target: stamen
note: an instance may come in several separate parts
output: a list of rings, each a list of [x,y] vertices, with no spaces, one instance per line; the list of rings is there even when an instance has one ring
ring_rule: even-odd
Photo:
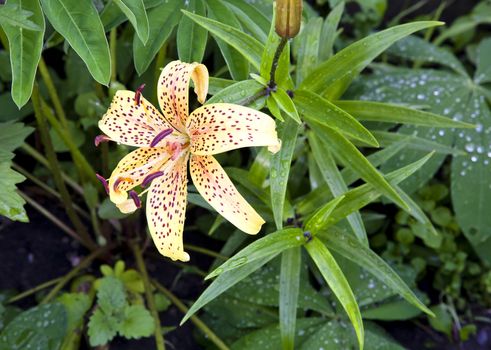
[[[146,176],[142,182],[141,185],[142,188],[148,187],[147,186],[155,179],[165,174],[161,171],[157,171]]]
[[[150,144],[150,147],[154,147],[162,140],[166,137],[173,133],[173,129],[169,128],[162,131],[154,137]]]
[[[129,195],[134,202],[136,207],[139,208],[141,207],[141,201],[136,191],[132,190],[130,192],[129,190]]]
[[[102,176],[96,173],[97,174],[95,174],[97,178],[103,185],[105,189],[107,195],[108,194],[109,196],[109,188],[107,180]]]
[[[113,190],[116,191],[117,191],[117,188],[121,182],[126,181],[132,182],[134,181],[130,178],[118,177],[120,178],[117,178],[113,185]]]
[[[139,106],[141,97],[142,92],[145,87],[145,84],[141,84],[136,90],[135,95],[135,105]]]
[[[105,135],[99,135],[95,137],[94,142],[95,146],[98,147],[100,143],[105,142],[112,141],[110,140],[112,139]]]

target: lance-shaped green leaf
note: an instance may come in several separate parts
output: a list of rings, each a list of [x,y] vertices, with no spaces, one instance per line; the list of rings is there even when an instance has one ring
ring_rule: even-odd
[[[308,135],[309,143],[312,149],[312,153],[316,161],[324,179],[334,196],[340,196],[349,190],[333,158],[329,149],[325,143],[319,141],[317,137],[314,133],[309,132]],[[347,217],[347,219],[356,236],[367,245],[368,241],[363,221],[359,212],[355,212]]]
[[[259,105],[260,106],[264,106],[265,98],[255,100],[252,104],[248,103],[248,99],[252,101],[252,98],[262,91],[264,91],[264,86],[260,84],[254,80],[243,80],[245,81],[236,82],[213,95],[214,96],[205,103],[209,104],[216,103],[231,103],[240,104],[255,108]]]
[[[164,3],[152,9],[148,13],[148,17],[150,26],[149,39],[145,45],[137,36],[134,37],[133,44],[133,54],[135,67],[139,75],[145,72],[159,50],[169,37],[172,31],[179,21],[181,15],[178,9],[180,5],[178,1],[174,1]]]
[[[19,1],[10,1],[2,6],[1,4],[0,19],[0,25],[2,26],[6,25],[15,27],[19,29],[23,29],[35,31],[43,31],[44,29],[36,23],[29,18],[33,15],[33,12],[25,9],[27,7],[21,8],[22,4],[19,3]]]
[[[229,259],[218,268],[211,272],[205,279],[209,279],[222,274],[225,272],[236,269],[243,266],[272,255],[275,256],[285,250],[302,245],[305,241],[302,235],[302,231],[297,228],[289,228],[277,231],[255,241]]]
[[[487,83],[491,82],[491,63],[489,62],[489,58],[491,55],[491,38],[487,38],[482,40],[479,44],[477,48],[476,63],[477,67],[474,75],[474,79],[475,83],[480,84]]]
[[[326,60],[332,56],[333,47],[337,34],[337,29],[342,15],[344,10],[344,1],[340,1],[331,11],[324,21],[322,29],[320,42],[319,47],[319,60],[322,61]]]
[[[357,172],[363,180],[371,184],[379,191],[390,199],[395,203],[403,208],[408,208],[406,203],[403,201],[395,190],[382,175],[363,155],[355,146],[339,133],[329,127],[316,123],[312,123],[314,132],[318,135],[320,140],[327,143],[327,145],[338,159],[346,166]],[[310,120],[307,120],[311,125]]]
[[[224,59],[229,69],[230,74],[234,80],[243,80],[248,78],[249,68],[249,64],[247,61],[239,52],[219,38],[215,38]],[[206,2],[208,9],[208,17],[216,20],[222,23],[227,24],[235,28],[241,29],[241,25],[235,14],[223,1],[217,0],[207,0]]]
[[[329,249],[333,250],[362,267],[374,275],[378,279],[391,288],[410,303],[429,315],[434,315],[417,297],[405,283],[387,263],[375,253],[367,247],[362,244],[355,238],[339,229],[334,227],[330,229],[319,233],[318,237],[325,242]]]
[[[83,60],[95,80],[104,85],[108,84],[110,79],[111,69],[110,55],[109,48],[103,27],[97,11],[93,3],[89,1],[71,0],[41,0],[44,13],[56,31],[60,33]]]
[[[234,80],[226,79],[222,78],[210,77],[209,79],[208,94],[213,95],[217,94],[218,93],[222,90],[236,83]]]
[[[272,92],[271,95],[278,105],[280,109],[286,113],[290,118],[294,120],[300,125],[301,121],[294,103],[290,97],[282,88],[278,88],[277,91]]]
[[[281,341],[283,350],[294,350],[295,332],[298,300],[300,285],[300,268],[302,264],[301,259],[301,251],[300,247],[296,247],[287,250],[282,253],[281,260],[280,280],[279,303],[279,321],[281,336]]]
[[[280,151],[271,156],[270,185],[271,199],[272,209],[277,229],[281,229],[283,224],[283,216],[286,192],[288,183],[288,179],[290,171],[291,162],[297,139],[297,135],[299,127],[294,120],[290,118],[282,124],[279,134],[282,144]]]
[[[147,14],[143,0],[113,0],[113,1],[125,15],[131,23],[140,39],[143,43],[147,42],[149,35],[149,23]]]
[[[313,237],[312,240],[305,245],[307,251],[315,263],[328,285],[343,307],[351,321],[355,330],[357,336],[360,349],[363,349],[364,341],[364,329],[360,311],[354,295],[346,278],[332,255],[326,247],[317,237]]]
[[[377,147],[378,145],[377,141],[371,133],[359,122],[355,118],[345,111],[329,101],[314,93],[306,90],[297,90],[295,92],[294,101],[297,108],[300,113],[310,120],[325,125],[342,133],[351,138],[359,140],[373,146]]]
[[[264,33],[264,38],[266,38],[267,33],[270,28],[271,20],[270,16],[267,15],[272,12],[267,12],[261,11],[261,7],[257,6],[253,3],[251,3],[241,0],[228,0],[226,4],[234,6],[232,8],[240,9],[243,13],[247,15],[255,24],[258,28],[260,30]]]
[[[419,30],[443,24],[442,22],[432,21],[421,21],[396,26],[371,35],[348,46],[314,69],[302,83],[300,88],[310,90],[318,93],[322,95],[328,94],[333,99],[339,98],[344,92],[355,77],[374,59],[396,41],[401,39]]]
[[[344,199],[344,195],[341,195],[333,199],[323,206],[318,210],[309,218],[305,224],[306,231],[317,232],[323,228],[326,221],[328,221],[329,217],[334,210],[340,202]]]
[[[3,24],[3,28],[8,38],[12,76],[12,85],[11,90],[12,98],[17,106],[20,108],[26,104],[32,93],[33,85],[38,64],[41,56],[45,24],[44,17],[40,6],[38,0],[12,0],[8,2],[10,6],[15,6],[23,13],[27,11],[31,13],[30,20],[41,30],[37,31],[29,30],[17,25],[13,25],[6,22]]]
[[[230,271],[225,272],[216,278],[200,296],[188,311],[181,321],[181,325],[204,306],[217,297],[261,267],[277,255],[270,255]]]
[[[265,46],[254,38],[231,26],[189,12],[182,9],[183,13],[201,26],[233,47],[239,52],[258,70],[260,69],[261,56]]]
[[[455,120],[432,113],[414,109],[398,105],[386,103],[369,101],[349,101],[344,100],[334,102],[337,106],[353,116],[357,119],[363,121],[370,121],[416,125],[422,126],[446,128],[475,128],[475,125]]]
[[[201,62],[203,58],[206,46],[208,32],[202,27],[196,24],[194,21],[187,17],[182,17],[179,23],[177,31],[177,48],[179,59],[185,62]],[[202,16],[206,14],[205,2],[200,0],[189,0],[187,7],[192,12]]]
[[[320,42],[321,33],[323,25],[322,17],[315,17],[310,19],[302,30],[302,31],[298,37],[294,39],[297,44],[298,42],[296,73],[296,81],[297,85],[301,83],[306,76],[316,67],[318,63]]]

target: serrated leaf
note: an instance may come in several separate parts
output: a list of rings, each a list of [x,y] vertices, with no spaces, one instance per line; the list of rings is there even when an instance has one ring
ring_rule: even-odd
[[[7,4],[15,6],[24,13],[26,11],[31,13],[30,21],[38,27],[37,31],[30,30],[18,25],[4,23],[3,28],[8,38],[12,76],[12,86],[11,90],[12,98],[19,109],[27,103],[32,93],[33,86],[38,64],[41,56],[45,26],[45,20],[38,0],[12,0]],[[2,12],[5,5],[2,5]]]
[[[78,324],[83,320],[84,316],[89,309],[91,305],[91,301],[90,297],[86,294],[82,293],[64,293],[56,300],[59,302],[65,307],[67,318],[67,331],[69,332],[73,331]]]
[[[135,29],[136,32],[142,42],[146,43],[149,37],[149,23],[148,19],[147,14],[143,0],[112,0],[120,9],[126,16]]]
[[[88,334],[91,347],[92,346],[97,346],[106,344],[116,336],[117,332],[117,328],[118,320],[112,316],[107,315],[98,308],[91,316],[88,325]]]
[[[111,65],[109,48],[102,23],[95,7],[92,2],[73,0],[41,0],[44,13],[56,31],[60,33],[83,60],[95,80],[104,85],[109,83],[111,71]]]
[[[124,312],[124,320],[119,324],[118,329],[118,333],[122,336],[128,339],[137,339],[143,337],[147,337],[153,334],[155,327],[155,323],[152,316],[148,310],[142,305],[130,305],[132,306],[127,306]]]
[[[343,273],[336,262],[336,261],[329,251],[319,239],[313,236],[312,240],[305,245],[307,251],[315,263],[326,282],[343,307],[352,323],[357,336],[360,349],[362,350],[364,346],[364,332],[362,318],[355,297]]]
[[[115,277],[112,276],[102,277],[98,286],[97,297],[97,302],[101,309],[104,313],[109,315],[116,312],[119,312],[127,305],[126,296],[123,283]]]
[[[185,15],[233,47],[239,52],[258,70],[260,69],[260,65],[261,57],[264,47],[261,43],[254,38],[230,26],[208,18],[193,14],[187,11],[183,10],[182,11]]]
[[[369,36],[354,43],[339,52],[313,70],[300,86],[301,89],[306,89],[324,95],[328,94],[330,98],[336,99],[342,95],[352,81],[370,62],[391,45],[398,40],[411,34],[416,31],[442,24],[441,22],[431,21],[421,21],[412,23],[404,24],[390,28]]]
[[[147,13],[150,27],[149,28],[149,40],[144,44],[136,35],[133,40],[133,55],[135,67],[139,75],[143,74],[147,69],[157,53],[170,36],[174,28],[178,23],[181,16],[179,10],[180,1],[171,1],[169,2],[162,3],[158,6],[153,8]]]
[[[177,47],[179,59],[184,62],[202,62],[207,40],[207,31],[193,21],[189,18],[185,16],[180,20],[177,31]],[[201,16],[204,16],[206,10],[204,1],[198,0],[189,0],[187,3],[187,8],[192,12]]]

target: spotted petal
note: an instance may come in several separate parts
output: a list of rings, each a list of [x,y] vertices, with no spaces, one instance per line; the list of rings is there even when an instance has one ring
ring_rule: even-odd
[[[188,114],[188,98],[189,80],[192,79],[195,87],[195,92],[200,103],[204,103],[208,90],[208,70],[203,64],[193,63],[186,63],[179,61],[173,61],[164,67],[160,76],[157,89],[160,107],[167,119],[177,129],[184,133],[184,127]]]
[[[183,244],[183,229],[187,199],[187,166],[188,154],[184,153],[175,161],[170,161],[168,166],[163,171],[164,175],[153,181],[147,196],[146,210],[147,220],[152,238],[157,248],[161,254],[174,260],[189,261],[189,255],[184,251]]]
[[[264,221],[239,193],[223,169],[213,156],[201,156],[191,155],[190,167],[192,180],[195,186],[200,193],[216,211],[241,230],[250,234],[255,234],[259,232]]]
[[[221,103],[217,103],[203,106],[193,111],[188,120],[186,125],[188,134],[191,142],[191,153],[198,155],[210,155],[225,152],[234,149],[253,146],[269,146],[270,151],[275,152],[279,150],[280,145],[275,128],[276,126],[275,122],[272,118],[265,114],[250,108],[233,104]]]
[[[132,146],[143,147],[149,146],[152,141],[159,132],[172,127],[155,107],[141,95],[138,102],[134,92],[125,90],[119,90],[115,95],[108,110],[98,124],[100,129],[113,140],[120,143]]]
[[[128,196],[127,192],[142,183],[146,176],[158,170],[169,160],[170,156],[166,148],[162,147],[156,147],[152,148],[139,148],[131,152],[122,159],[112,173],[109,179],[109,193],[111,201],[117,205],[121,205],[121,209],[125,212],[131,211],[131,203],[127,202]]]

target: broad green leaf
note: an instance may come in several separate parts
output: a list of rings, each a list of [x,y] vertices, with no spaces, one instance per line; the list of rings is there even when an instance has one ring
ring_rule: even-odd
[[[317,237],[313,237],[312,240],[305,245],[307,251],[315,263],[326,282],[343,307],[351,321],[355,330],[357,336],[360,349],[363,349],[364,341],[364,332],[362,318],[354,295],[343,273],[336,262],[336,261],[329,251]]]
[[[111,71],[111,65],[109,48],[102,23],[95,7],[92,2],[88,1],[70,0],[41,0],[44,13],[56,31],[64,37],[85,63],[94,79],[105,86],[109,83]]]
[[[88,323],[88,333],[90,345],[94,347],[97,346],[106,344],[115,337],[117,333],[118,319],[111,315],[107,315],[100,309],[96,309],[93,314],[92,314]]]
[[[126,296],[123,283],[115,277],[111,276],[108,276],[101,279],[98,286],[97,297],[97,302],[101,309],[104,313],[109,315],[120,311],[127,305]]]
[[[260,69],[260,65],[261,57],[264,47],[259,41],[237,29],[225,24],[189,12],[182,9],[183,13],[204,28],[233,47],[239,52],[258,70]]]
[[[112,0],[120,9],[124,13],[135,29],[136,32],[142,42],[146,43],[149,37],[149,23],[146,10],[145,5],[143,0]]]
[[[207,31],[195,23],[194,21],[187,17],[183,17],[179,23],[177,31],[177,48],[179,59],[184,62],[202,62],[206,46],[207,38]],[[205,16],[206,10],[204,1],[200,0],[189,0],[188,2],[187,9],[201,16]]]
[[[218,93],[222,90],[236,83],[234,80],[224,79],[222,78],[210,77],[209,80],[208,94],[213,95],[214,95]]]
[[[293,119],[289,118],[280,126],[279,137],[282,143],[280,151],[271,156],[270,177],[270,182],[271,204],[275,222],[277,229],[281,229],[283,225],[283,217],[286,193],[291,163],[297,139],[299,127]]]
[[[301,124],[301,121],[294,103],[288,94],[282,89],[278,87],[277,91],[272,92],[271,95],[276,102],[280,109],[286,113],[290,118],[294,120],[299,124]]]
[[[422,21],[397,26],[390,28],[360,40],[342,50],[325,62],[321,64],[309,74],[299,87],[324,95],[328,94],[331,98],[336,99],[341,96],[354,78],[374,59],[396,41],[417,31],[423,29],[443,24],[444,23],[433,21]]]
[[[294,39],[298,46],[297,52],[296,79],[296,84],[299,85],[310,73],[318,64],[320,45],[321,33],[323,25],[323,21],[321,17],[314,17],[309,20],[302,29],[301,33]]]
[[[391,288],[410,303],[431,316],[432,313],[416,296],[411,290],[390,266],[374,252],[362,244],[355,238],[335,228],[330,229],[319,233],[318,237],[324,241],[329,248],[357,264],[371,273],[378,279]]]
[[[225,272],[216,278],[200,296],[188,311],[181,321],[181,325],[204,306],[234,285],[245,278],[275,257],[275,255],[269,255],[267,257],[257,260],[233,270]]]
[[[475,128],[475,125],[455,120],[432,113],[418,110],[393,104],[370,101],[353,101],[340,101],[334,102],[337,106],[361,121],[369,121],[406,124],[432,127],[447,128]]]
[[[29,5],[22,7],[22,1],[10,1],[2,5],[1,4],[0,19],[0,25],[5,27],[5,25],[19,29],[34,31],[44,31],[44,26],[41,26],[37,23],[31,20],[31,16],[33,16],[33,12],[28,8]]]
[[[208,275],[207,275],[205,279],[209,279],[222,274],[228,271],[233,270],[252,263],[253,262],[276,255],[287,249],[297,247],[303,244],[305,240],[302,235],[302,231],[298,228],[294,229],[289,228],[277,231],[255,241],[229,259],[223,264]]]
[[[323,178],[329,187],[334,197],[341,196],[348,191],[347,185],[344,181],[342,176],[329,149],[325,143],[320,142],[315,134],[309,133],[308,135],[309,143],[312,149],[312,153],[322,174]],[[368,245],[368,241],[363,221],[359,212],[356,212],[346,217],[355,234],[360,240]],[[321,214],[322,208],[308,221],[313,225],[321,225],[325,214],[327,217],[330,213],[325,212],[323,216]]]
[[[249,68],[249,63],[238,51],[220,39],[217,38],[216,40],[231,75],[234,80],[244,80],[248,78]],[[208,17],[216,20],[224,24],[227,24],[240,30],[241,26],[233,11],[229,9],[223,1],[219,0],[207,0],[208,13]]]
[[[357,172],[363,180],[371,184],[379,191],[403,208],[407,208],[407,204],[403,201],[392,186],[387,182],[379,171],[371,165],[371,164],[361,153],[358,149],[339,133],[331,128],[317,123],[313,123],[313,129],[320,139],[327,144],[327,147],[330,147],[334,155],[346,166]]]
[[[115,3],[111,1],[110,3],[109,1],[100,14],[100,17],[106,32],[107,32],[125,22],[128,18],[120,9]],[[143,0],[144,6],[147,11],[163,3],[161,0]]]
[[[326,18],[323,24],[319,46],[319,61],[324,61],[330,58],[332,55],[334,43],[337,35],[337,29],[342,15],[344,11],[344,1],[341,1],[334,7]]]
[[[81,293],[64,293],[56,300],[61,303],[65,308],[67,319],[66,323],[68,332],[73,332],[77,326],[81,323],[86,313],[90,308],[92,303],[90,298],[87,294]]]
[[[419,37],[415,36],[409,36],[397,42],[387,50],[388,53],[393,55],[413,61],[418,62],[437,63],[449,67],[465,77],[469,77],[462,63],[448,50],[438,47]]]
[[[206,102],[207,104],[218,103],[232,103],[244,105],[248,106],[252,108],[259,109],[264,106],[265,98],[260,98],[256,100],[252,103],[248,103],[248,101],[259,93],[264,90],[264,86],[263,86],[254,80],[245,80],[243,81],[237,82],[225,88],[217,93],[211,98]]]
[[[491,39],[490,38],[486,39],[483,39],[480,43],[477,48],[477,54],[476,61],[477,68],[474,75],[474,79],[475,83],[480,84],[487,83],[491,82],[491,63],[489,62],[489,58],[491,55]]]
[[[18,6],[19,10],[23,12],[27,11],[32,13],[30,20],[40,29],[36,31],[23,28],[21,26],[4,23],[3,28],[8,38],[9,44],[10,58],[12,77],[12,86],[11,90],[12,98],[19,109],[27,103],[32,93],[33,86],[38,64],[41,56],[45,26],[45,20],[38,0],[11,0],[8,4]]]
[[[67,318],[65,309],[61,303],[56,302],[50,304],[40,305],[23,312],[10,322],[7,326],[0,334],[0,348],[8,350],[22,350],[29,349],[58,350],[61,345],[66,331],[67,323]]]
[[[180,3],[176,1],[162,3],[148,12],[148,18],[150,26],[149,39],[145,45],[137,36],[134,37],[133,44],[133,51],[135,67],[139,75],[143,74],[147,69],[157,53],[168,38],[179,21],[181,15],[179,11]]]
[[[373,146],[378,146],[377,141],[369,131],[351,115],[329,101],[314,93],[306,90],[295,90],[294,102],[299,112],[307,119],[327,126],[347,136],[361,141]]]
[[[148,310],[142,305],[129,305],[124,311],[124,318],[118,327],[118,333],[122,336],[128,339],[132,338],[137,339],[143,337],[148,337],[154,333],[155,327],[155,323],[152,316]]]
[[[294,348],[295,335],[297,312],[297,308],[299,293],[301,258],[301,250],[299,247],[291,248],[283,252],[281,258],[279,302],[279,316],[282,350],[293,350]]]

